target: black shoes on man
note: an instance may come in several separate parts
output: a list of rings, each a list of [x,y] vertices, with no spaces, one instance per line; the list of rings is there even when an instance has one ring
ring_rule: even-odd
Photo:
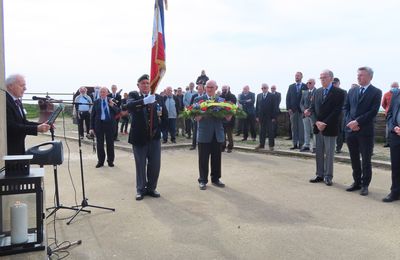
[[[224,188],[225,186],[225,184],[219,180],[215,181],[213,181],[212,184],[213,185],[220,188]],[[206,187],[206,183],[200,182],[199,185],[200,190],[206,190],[207,186]]]
[[[384,198],[381,200],[384,202],[392,202],[400,199],[400,195],[398,194],[391,193],[389,194]]]
[[[147,191],[145,194],[137,193],[136,195],[136,199],[137,201],[142,200],[143,200],[144,196],[147,195],[155,198],[159,198],[161,196],[159,192],[155,190],[151,191]]]
[[[327,177],[323,178],[319,176],[317,176],[314,178],[309,180],[310,183],[316,183],[323,182],[328,186],[332,186],[332,181],[331,179]]]
[[[360,190],[360,195],[365,196],[367,196],[369,194],[368,187],[363,187],[360,185],[356,183],[353,183],[350,187],[345,190],[349,192],[350,192],[358,190]]]

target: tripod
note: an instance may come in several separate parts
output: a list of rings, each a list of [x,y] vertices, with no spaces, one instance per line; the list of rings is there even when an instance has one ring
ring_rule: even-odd
[[[85,189],[84,174],[83,170],[82,149],[81,138],[78,130],[78,142],[79,150],[80,168],[81,174],[82,190],[83,198],[81,204],[81,205],[75,207],[76,212],[67,223],[68,226],[72,221],[81,211],[87,212],[91,212],[84,209],[87,207],[89,207],[102,209],[106,210],[115,211],[115,209],[113,208],[104,207],[100,206],[94,205],[89,204],[86,196]],[[81,120],[78,120],[78,127],[79,129],[81,122],[82,124]],[[81,103],[71,102],[76,105],[83,104]],[[86,105],[88,104],[82,103]]]
[[[47,211],[52,209],[51,213],[46,217],[46,219],[53,215],[54,214],[60,209],[65,209],[77,211],[79,209],[77,209],[73,207],[67,207],[60,204],[59,191],[58,186],[58,182],[57,165],[53,165],[54,178],[55,184],[55,189],[56,205],[53,207],[46,208],[46,212]],[[54,129],[52,126],[50,129],[52,142],[53,140],[54,142]],[[42,165],[41,167],[43,167]]]

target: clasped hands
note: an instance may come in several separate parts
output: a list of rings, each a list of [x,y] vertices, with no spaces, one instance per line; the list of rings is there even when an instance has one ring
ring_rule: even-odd
[[[200,115],[197,116],[195,116],[195,120],[198,122],[204,117]],[[226,115],[225,118],[227,121],[231,121],[233,115]]]
[[[358,122],[355,120],[351,121],[346,125],[346,126],[351,129],[351,130],[355,132],[360,130],[360,128]]]

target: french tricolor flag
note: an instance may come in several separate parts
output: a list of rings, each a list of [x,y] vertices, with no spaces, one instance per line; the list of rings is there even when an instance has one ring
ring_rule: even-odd
[[[158,85],[166,71],[165,44],[164,21],[164,5],[163,0],[155,0],[154,19],[153,28],[152,45],[151,68],[150,79],[150,83],[151,93],[155,93]],[[167,7],[167,1],[165,0],[165,3]]]

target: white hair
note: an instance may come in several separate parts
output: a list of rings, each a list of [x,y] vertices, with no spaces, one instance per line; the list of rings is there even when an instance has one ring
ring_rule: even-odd
[[[13,84],[17,81],[18,78],[25,78],[20,74],[11,74],[13,75],[9,75],[6,79],[5,84],[6,82],[6,86],[9,86]]]

